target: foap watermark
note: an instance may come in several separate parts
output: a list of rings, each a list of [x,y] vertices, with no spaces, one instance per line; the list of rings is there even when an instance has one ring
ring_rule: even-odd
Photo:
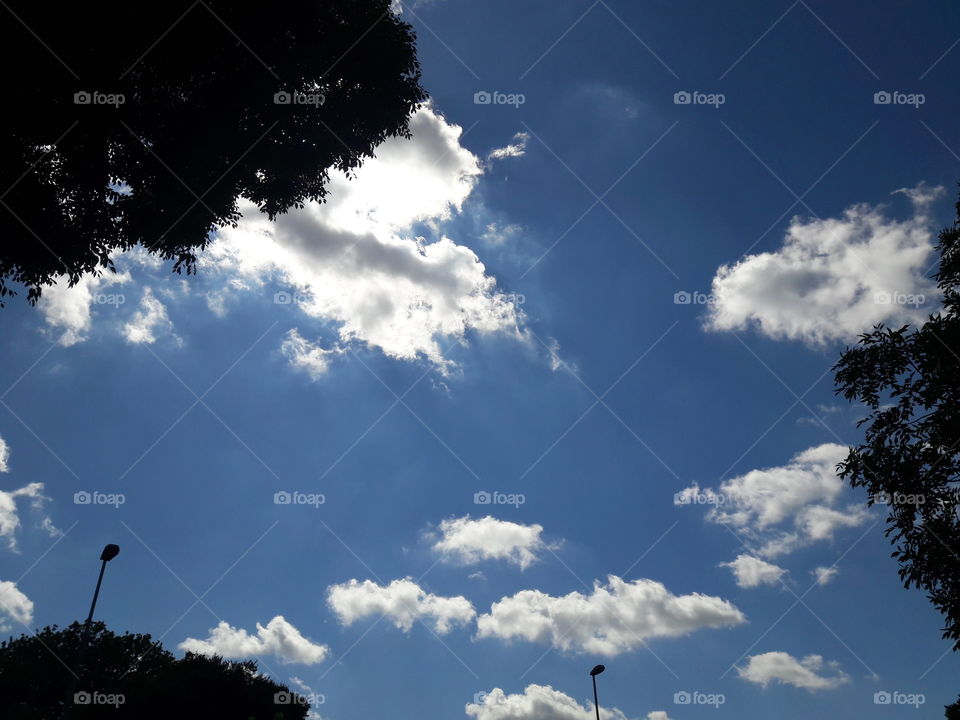
[[[279,505],[301,505],[312,506],[316,508],[325,503],[325,495],[320,493],[307,493],[296,491],[277,491],[274,495],[274,504]]]
[[[473,698],[474,704],[479,705],[485,705],[490,694],[485,691],[479,691],[474,694]]]
[[[720,693],[706,693],[698,691],[688,691],[682,690],[674,693],[674,704],[679,705],[705,705],[712,706],[716,709],[725,703],[725,696]]]
[[[96,91],[79,91],[73,94],[73,102],[77,105],[100,105],[111,106],[117,108],[126,102],[125,95],[121,93],[107,93]]]
[[[281,105],[294,105],[319,107],[323,105],[325,101],[325,96],[321,93],[315,93],[279,91],[274,94],[273,98],[274,104]]]
[[[525,103],[525,95],[521,93],[507,93],[496,91],[489,92],[484,90],[476,92],[473,97],[474,104],[479,105],[512,105],[517,109]]]
[[[709,93],[698,91],[682,91],[674,92],[673,99],[674,105],[708,105],[717,109],[725,103],[725,95],[721,93]]]
[[[74,504],[81,505],[104,505],[113,506],[116,510],[121,505],[125,504],[125,495],[121,493],[106,493],[95,490],[93,491],[79,491],[74,494],[73,498]]]
[[[274,303],[278,305],[298,305],[305,304],[310,300],[309,296],[293,291],[287,291],[284,290],[274,293]]]
[[[883,505],[910,505],[919,507],[925,504],[925,496],[922,494],[911,494],[898,492],[890,493],[882,491],[872,496],[874,504]]]
[[[75,705],[83,705],[112,706],[117,708],[125,703],[125,698],[124,694],[118,693],[110,693],[81,691],[75,693],[73,697],[73,701]]]
[[[674,304],[681,305],[711,305],[715,303],[715,299],[713,294],[708,294],[697,291],[687,292],[689,291],[679,291],[674,293],[673,298]]]
[[[925,703],[925,695],[921,693],[907,693],[899,691],[879,691],[874,693],[873,700],[875,705],[895,705],[910,706],[917,708]]]
[[[711,492],[705,492],[689,488],[674,494],[674,505],[711,505],[720,506],[726,504],[727,500],[724,495]]]
[[[505,493],[497,491],[490,492],[486,491],[479,491],[474,493],[473,499],[475,504],[480,505],[511,505],[517,508],[525,503],[525,495],[521,493]]]
[[[925,95],[921,93],[908,93],[896,91],[879,91],[874,93],[873,99],[874,105],[906,105],[913,106],[916,110],[925,103]]]
[[[304,694],[286,691],[281,691],[274,694],[274,705],[287,705],[312,706],[325,704],[325,695],[318,693],[314,693]]]
[[[874,298],[875,304],[882,305],[896,305],[911,306],[916,308],[926,304],[926,299],[925,295],[917,293],[887,292],[880,292],[875,294]]]
[[[125,295],[117,293],[97,293],[92,296],[91,300],[92,304],[98,305],[119,306],[124,304],[126,300]]]

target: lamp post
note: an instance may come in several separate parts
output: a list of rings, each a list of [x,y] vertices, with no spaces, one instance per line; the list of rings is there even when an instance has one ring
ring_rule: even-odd
[[[590,672],[590,676],[592,677],[593,685],[593,689],[595,702],[596,720],[600,720],[599,711],[599,706],[597,693],[596,676],[604,672],[605,666],[601,664],[597,664]]]
[[[92,621],[93,615],[100,590],[103,577],[105,571],[106,563],[116,557],[119,553],[120,547],[115,544],[107,544],[104,548],[101,554],[100,559],[102,563],[88,616],[85,622],[88,624]]]

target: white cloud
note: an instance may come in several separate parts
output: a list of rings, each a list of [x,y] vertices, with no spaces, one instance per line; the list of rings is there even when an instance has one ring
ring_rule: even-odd
[[[410,578],[395,580],[385,587],[368,580],[360,582],[354,578],[346,583],[331,586],[328,590],[327,603],[345,627],[359,619],[372,615],[383,615],[390,619],[395,626],[406,632],[411,630],[415,621],[433,620],[435,632],[442,635],[448,633],[454,625],[465,625],[472,621],[476,614],[472,605],[464,596],[445,597],[426,592]]]
[[[493,604],[489,613],[478,617],[478,637],[518,638],[567,650],[612,656],[635,649],[648,638],[680,636],[704,628],[730,627],[746,622],[743,614],[727,600],[698,593],[680,596],[674,595],[660,583],[646,578],[628,582],[611,575],[605,587],[597,580],[590,595],[573,592],[561,597],[553,597],[537,590],[524,590]]]
[[[151,344],[156,341],[158,332],[172,333],[173,325],[168,316],[165,305],[154,296],[150,287],[145,287],[140,303],[140,307],[124,326],[123,333],[127,341],[134,344]]]
[[[842,672],[836,662],[827,662],[819,655],[811,655],[799,660],[785,652],[770,652],[759,655],[749,656],[746,668],[738,668],[738,673],[741,678],[765,687],[771,682],[785,684],[812,691],[835,688],[849,681],[849,676]],[[831,676],[817,673],[826,670]]]
[[[668,714],[664,711],[652,711],[647,714],[647,720],[670,720]]]
[[[733,562],[720,563],[720,567],[729,567],[734,574],[738,586],[744,588],[755,588],[761,585],[775,585],[779,582],[781,577],[787,570],[776,565],[747,554],[741,554]]]
[[[413,116],[410,126],[413,137],[386,140],[350,181],[340,172],[332,172],[327,200],[281,215],[272,223],[245,202],[239,227],[222,229],[200,260],[208,273],[220,269],[228,283],[238,281],[254,289],[274,278],[302,295],[296,307],[310,317],[336,325],[342,343],[357,341],[379,349],[390,357],[408,360],[423,356],[440,368],[450,367],[439,340],[446,337],[463,341],[469,330],[482,333],[505,332],[521,338],[522,315],[510,298],[501,293],[474,251],[445,236],[432,243],[414,237],[410,228],[419,222],[433,227],[460,211],[482,172],[478,158],[460,145],[461,128],[448,122],[430,107],[423,107]]]
[[[291,366],[306,373],[311,379],[315,380],[326,374],[329,368],[331,358],[344,352],[342,348],[323,349],[318,343],[310,342],[301,336],[296,328],[292,328],[286,335],[280,346],[281,352],[288,360]]]
[[[99,276],[84,274],[72,288],[66,275],[59,277],[55,283],[44,288],[38,306],[48,327],[52,330],[61,332],[56,342],[65,348],[86,340],[92,325],[92,313],[91,308],[97,300],[106,299],[104,291],[112,285],[122,285],[130,282],[130,275],[127,271],[114,273],[107,271]],[[105,307],[116,308],[119,304],[115,302],[104,303]]]
[[[34,604],[25,594],[18,589],[15,582],[7,581],[0,581],[0,632],[9,632],[11,628],[10,620],[29,626],[33,621]]]
[[[848,449],[838,444],[828,443],[810,448],[796,455],[786,465],[752,471],[724,482],[717,491],[711,489],[701,490],[696,484],[678,494],[677,504],[688,504],[694,496],[712,507],[706,516],[712,521],[725,524],[738,531],[755,552],[765,557],[775,557],[816,541],[831,539],[838,528],[859,526],[868,516],[866,508],[855,504],[842,508],[837,507],[844,485],[836,473],[836,465],[847,456]]]
[[[526,687],[523,693],[507,694],[500,688],[494,688],[488,692],[479,693],[476,702],[467,704],[464,712],[477,720],[592,720],[596,717],[593,705],[589,701],[582,705],[566,694],[549,686],[531,684]],[[601,720],[626,720],[626,715],[617,708],[607,708],[600,706]]]
[[[256,634],[252,635],[243,629],[233,627],[223,621],[210,630],[210,636],[205,640],[188,638],[179,644],[178,648],[184,651],[207,655],[218,655],[228,659],[247,658],[271,654],[284,663],[316,664],[324,660],[330,650],[327,646],[314,643],[306,638],[282,616],[277,615],[266,626],[256,623]]]
[[[9,447],[4,438],[0,437],[0,472],[9,472],[9,460],[10,452]]]
[[[526,147],[530,137],[529,133],[525,132],[518,132],[513,136],[511,144],[506,146],[494,149],[487,156],[487,160],[498,160],[507,158],[522,157],[526,151]]]
[[[496,519],[490,516],[474,520],[467,516],[443,520],[439,527],[441,536],[432,546],[435,551],[463,564],[474,564],[486,560],[504,560],[525,569],[538,560],[538,553],[548,547],[541,538],[543,528],[540,524],[527,525]]]
[[[923,296],[925,302],[937,301],[939,294],[933,282],[926,276],[933,247],[934,228],[928,213],[929,204],[943,193],[943,188],[920,187],[900,190],[913,204],[913,216],[901,222],[885,216],[884,208],[860,203],[847,209],[841,218],[811,219],[792,218],[782,246],[776,251],[746,256],[735,264],[720,266],[712,282],[712,302],[706,324],[712,330],[738,330],[751,327],[772,338],[799,340],[813,345],[852,338],[881,322],[894,325],[925,320],[929,307],[910,302],[909,296]]]
[[[49,499],[42,494],[44,487],[43,483],[33,482],[12,491],[0,491],[0,536],[7,539],[8,546],[12,551],[17,548],[15,534],[20,524],[16,498],[30,498],[32,507],[38,510],[42,508],[44,502]],[[42,527],[52,534],[59,532],[46,517]]]
[[[829,567],[821,566],[814,569],[811,573],[814,577],[817,584],[822,586],[827,584],[833,580],[839,573],[839,569],[834,566]]]

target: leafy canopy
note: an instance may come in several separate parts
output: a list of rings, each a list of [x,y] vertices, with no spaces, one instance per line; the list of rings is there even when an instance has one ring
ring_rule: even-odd
[[[413,30],[390,11],[390,0],[275,0],[265,5],[216,0],[125,3],[45,3],[9,0],[0,11],[0,67],[4,68],[5,127],[0,144],[0,300],[23,284],[34,303],[45,286],[64,273],[75,283],[83,273],[111,267],[110,254],[140,245],[174,264],[174,270],[191,272],[211,230],[238,221],[238,198],[245,196],[271,217],[312,200],[323,200],[330,167],[350,173],[389,136],[409,136],[408,119],[424,98]]]

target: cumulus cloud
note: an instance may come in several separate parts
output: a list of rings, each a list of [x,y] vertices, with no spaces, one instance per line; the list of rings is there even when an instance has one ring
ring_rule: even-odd
[[[440,537],[433,545],[433,550],[463,565],[475,564],[485,560],[504,560],[525,569],[538,560],[538,553],[548,547],[541,537],[543,528],[540,524],[527,525],[496,519],[490,516],[474,520],[468,516],[448,519],[441,522],[439,527]]]
[[[743,614],[731,603],[720,598],[696,593],[680,596],[674,595],[661,583],[646,578],[628,582],[611,574],[605,586],[596,580],[591,595],[573,592],[561,597],[554,597],[537,590],[524,590],[493,604],[489,613],[478,617],[478,637],[517,638],[566,650],[612,656],[635,649],[648,638],[681,636],[703,628],[731,627],[746,622]]]
[[[817,584],[822,586],[827,584],[832,581],[834,577],[838,576],[839,570],[834,566],[828,567],[824,566],[820,566],[811,571],[811,573],[814,577]]]
[[[210,630],[210,636],[206,639],[187,638],[177,646],[184,651],[207,655],[217,655],[230,659],[247,658],[271,654],[284,663],[318,664],[325,659],[329,651],[327,646],[314,643],[306,638],[282,616],[277,615],[266,626],[256,623],[256,634],[252,635],[243,629],[233,627],[223,621]]]
[[[9,472],[9,461],[10,451],[7,442],[0,436],[0,472]]]
[[[327,373],[332,357],[343,354],[343,349],[338,347],[325,349],[317,343],[308,341],[300,335],[297,329],[293,328],[286,335],[280,346],[281,352],[287,359],[291,366],[307,374],[311,379],[315,380]]]
[[[507,694],[500,688],[494,688],[488,692],[478,693],[476,701],[465,706],[465,713],[477,720],[593,720],[595,713],[592,703],[581,704],[566,694],[549,686],[531,684],[526,687],[523,693]],[[601,720],[626,720],[626,716],[620,709],[600,707]]]
[[[123,285],[131,280],[129,272],[106,272],[98,276],[91,274],[84,274],[75,285],[70,286],[68,277],[62,276],[53,284],[44,288],[38,306],[50,331],[59,334],[56,341],[60,346],[68,347],[86,340],[92,325],[92,307],[99,299],[105,299],[106,290],[114,285]],[[116,308],[119,304],[103,302],[104,307]]]
[[[444,236],[431,243],[410,231],[417,224],[434,227],[460,210],[482,172],[479,159],[460,144],[461,127],[450,124],[429,106],[421,108],[410,121],[412,139],[390,138],[377,149],[376,157],[365,162],[353,179],[332,171],[327,201],[295,209],[270,222],[249,203],[242,203],[243,217],[237,227],[221,229],[200,262],[210,272],[220,271],[229,280],[255,289],[274,279],[296,290],[300,297],[296,307],[309,317],[335,325],[342,343],[359,342],[379,349],[388,356],[403,359],[426,358],[440,368],[450,367],[438,339],[453,338],[463,341],[469,331],[484,333],[503,332],[521,337],[522,316],[514,302],[497,289],[496,282],[472,250]]]
[[[788,571],[776,565],[747,554],[741,554],[734,561],[721,563],[719,567],[727,567],[731,569],[735,577],[738,586],[744,588],[754,588],[764,585],[775,585],[780,581],[781,576]]]
[[[738,330],[750,327],[771,338],[798,340],[812,345],[852,338],[881,322],[893,325],[923,321],[939,293],[927,274],[935,230],[928,212],[930,204],[943,193],[943,188],[922,186],[895,191],[908,197],[913,207],[912,216],[900,222],[887,216],[884,207],[859,204],[848,208],[840,218],[812,219],[792,218],[782,246],[776,251],[749,255],[732,265],[721,265],[712,282],[712,299],[705,327],[714,330]]]
[[[849,676],[840,670],[837,662],[827,662],[819,655],[810,655],[799,660],[786,652],[770,652],[750,657],[746,667],[737,669],[741,678],[765,687],[771,682],[790,685],[812,691],[835,688],[849,681]]]
[[[442,635],[448,633],[454,625],[466,625],[472,621],[476,613],[471,603],[464,596],[445,597],[426,592],[410,578],[393,580],[389,585],[381,586],[369,580],[361,582],[355,579],[328,588],[327,601],[329,607],[338,617],[342,625],[348,626],[357,620],[372,615],[381,615],[390,619],[397,627],[408,633],[412,628],[415,621],[433,620],[435,632]]]
[[[776,557],[816,541],[831,539],[838,528],[859,526],[868,516],[866,509],[856,503],[843,508],[837,507],[844,485],[835,472],[837,464],[845,457],[849,449],[833,442],[810,448],[796,455],[786,465],[752,471],[724,482],[717,491],[691,486],[678,494],[676,504],[688,504],[694,496],[711,507],[707,514],[708,520],[726,524],[739,532],[757,554],[766,557]]]
[[[7,581],[0,581],[0,632],[9,632],[11,628],[10,621],[29,626],[33,621],[34,604],[17,586],[15,582]]]
[[[503,147],[497,148],[491,151],[487,156],[487,160],[497,160],[516,157],[522,157],[526,151],[526,147],[530,137],[529,133],[525,132],[517,132],[513,137],[511,143]]]
[[[157,338],[157,334],[161,332],[172,333],[173,325],[168,316],[165,305],[154,296],[150,287],[145,287],[141,300],[139,309],[134,313],[129,321],[123,326],[123,335],[128,342],[134,344],[153,344]]]

